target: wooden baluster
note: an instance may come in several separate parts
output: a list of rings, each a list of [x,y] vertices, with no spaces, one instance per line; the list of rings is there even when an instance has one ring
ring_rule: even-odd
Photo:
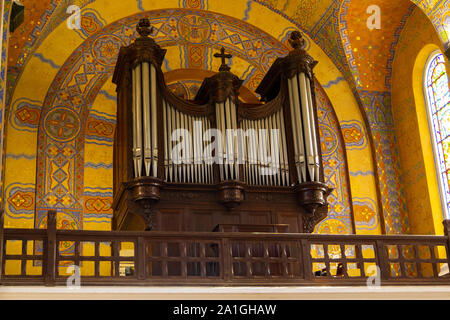
[[[381,280],[387,280],[390,276],[389,268],[388,259],[385,248],[385,244],[384,242],[380,240],[376,240],[375,244],[376,246],[376,256],[378,265],[380,272],[380,276]]]
[[[359,264],[361,275],[361,277],[365,278],[366,277],[364,261],[362,250],[362,248],[361,244],[357,244],[356,247],[356,255],[358,262],[359,260]]]
[[[342,275],[346,278],[348,278],[348,266],[346,254],[345,250],[345,246],[344,244],[340,244],[341,256],[342,261],[343,273]],[[338,268],[339,270],[339,267]]]
[[[398,251],[399,265],[400,263],[401,276],[402,278],[406,278],[407,276],[407,272],[405,262],[406,261],[404,253],[404,246],[399,244],[399,245],[396,246]]]
[[[284,243],[286,244],[281,245],[282,250],[281,254],[282,266],[282,276],[285,278],[289,277],[289,264],[287,256],[287,248],[289,245],[289,243]],[[294,276],[294,274],[291,275]]]
[[[232,251],[230,243],[228,238],[222,238],[221,241],[219,249],[220,269],[223,275],[223,278],[225,282],[229,282],[233,277],[233,266]]]
[[[247,277],[249,278],[253,276],[252,261],[251,263],[252,258],[252,254],[251,249],[252,247],[250,243],[248,242],[245,243],[246,248],[245,253],[245,258],[247,269]]]
[[[200,245],[200,249],[201,265],[201,277],[204,278],[206,277],[206,266],[205,259],[206,255],[205,248],[205,243],[200,242],[199,245]]]
[[[27,240],[23,239],[22,242],[22,251],[21,268],[21,274],[22,276],[26,276],[26,263],[27,261],[25,256],[27,255]]]
[[[74,246],[75,250],[74,255],[74,265],[80,267],[80,253],[81,241],[74,241]]]
[[[444,236],[447,236],[446,247],[447,265],[450,271],[450,220],[445,220],[443,221],[444,227]]]
[[[300,260],[303,265],[303,278],[306,280],[312,280],[313,276],[312,271],[311,250],[311,245],[308,240],[304,239],[302,239],[300,243],[302,249],[302,253],[300,259]]]
[[[417,270],[417,274],[418,278],[423,278],[423,275],[420,260],[420,254],[418,245],[416,244],[417,245],[413,245],[415,253],[415,259]]]
[[[55,282],[56,261],[57,247],[56,231],[56,226],[57,220],[56,222],[57,215],[56,211],[48,211],[47,216],[47,237],[46,248],[45,253],[46,251],[45,272],[45,286],[54,286]]]
[[[266,278],[270,278],[270,277],[272,273],[270,267],[270,259],[268,242],[264,240],[263,245],[264,254],[263,252],[264,259],[265,273]]]
[[[324,255],[325,264],[326,268],[326,275],[327,277],[331,277],[331,273],[330,260],[328,249],[328,243],[323,243]]]
[[[3,266],[5,262],[4,259],[4,254],[5,254],[4,250],[5,246],[4,241],[4,211],[2,210],[0,210],[0,285],[2,281],[3,272],[4,268]]]
[[[184,242],[180,242],[181,250],[180,249],[181,261],[181,275],[183,278],[187,278],[187,273],[188,275],[187,268],[187,247],[185,242],[183,241]]]
[[[120,277],[120,241],[118,240],[114,240],[113,243],[113,251],[114,269],[114,277]]]
[[[138,237],[137,242],[137,244],[135,252],[135,258],[136,268],[138,280],[145,280],[146,278],[146,264],[147,266],[146,248],[145,239],[142,237]]]
[[[168,254],[168,246],[167,242],[163,242],[161,243],[162,249],[161,256],[162,270],[162,274],[163,278],[167,278],[168,276],[168,264],[167,260]]]
[[[94,244],[95,246],[95,251],[94,256],[96,260],[95,261],[95,267],[94,265],[95,271],[95,277],[100,277],[99,267],[100,261],[99,263],[100,256],[99,247],[100,243],[97,241],[96,240]]]
[[[437,263],[432,263],[433,272],[433,276],[437,278],[439,275],[439,271],[437,269]],[[433,246],[434,247],[430,247],[430,257],[432,261],[435,260],[436,260],[435,247]],[[420,268],[420,266],[417,267]]]

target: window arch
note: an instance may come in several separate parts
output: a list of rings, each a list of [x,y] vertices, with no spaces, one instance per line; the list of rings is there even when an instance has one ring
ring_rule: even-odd
[[[425,95],[428,107],[427,110],[434,151],[442,204],[445,218],[450,218],[450,137],[450,94],[444,56],[440,51],[436,51],[431,54],[426,65],[425,72],[424,83]]]

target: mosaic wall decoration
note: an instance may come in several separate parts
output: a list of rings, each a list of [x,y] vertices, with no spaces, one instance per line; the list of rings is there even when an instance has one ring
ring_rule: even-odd
[[[6,105],[6,97],[5,99],[7,81],[6,83],[8,48],[8,39],[9,29],[10,15],[12,4],[12,0],[2,0],[0,3],[0,11],[4,14],[0,16],[1,22],[1,30],[4,31],[0,35],[1,39],[0,44],[1,49],[0,62],[0,171],[0,194],[3,194],[4,184],[4,153],[5,131]],[[0,205],[4,206],[3,201],[3,197],[0,197]]]
[[[7,104],[9,105],[16,84],[26,64],[33,55],[35,51],[46,38],[59,24],[64,22],[67,17],[66,9],[71,5],[76,5],[82,8],[96,0],[20,0],[25,7],[25,19],[30,23],[23,23],[10,37],[10,44],[8,50],[8,77]]]
[[[101,17],[100,13],[95,10],[91,9],[84,9],[80,11],[81,17],[80,21],[81,29],[74,29],[80,36],[81,38],[85,39],[98,32],[106,25],[106,21]]]
[[[392,2],[363,0],[357,3],[349,0],[344,0],[341,13],[341,32],[344,45],[354,77],[356,87],[355,94],[359,96],[367,117],[374,143],[382,204],[382,208],[385,219],[385,228],[387,233],[407,233],[409,228],[405,203],[402,186],[400,182],[400,173],[398,153],[394,131],[392,116],[390,97],[392,66],[396,48],[402,30],[414,7],[409,0],[404,0]],[[360,17],[367,17],[366,8],[374,4],[380,7],[382,15],[382,26],[380,30],[375,29],[369,32],[366,24],[367,20]],[[382,14],[389,11],[389,14]]]
[[[8,207],[8,212],[12,212],[8,216],[14,219],[34,219],[35,201],[35,186],[16,183],[8,185],[5,191],[5,195],[7,200],[6,206]]]
[[[358,121],[341,121],[340,125],[343,137],[347,150],[362,150],[368,147],[368,143],[367,134],[364,129],[364,125]]]
[[[361,0],[357,2],[348,0],[344,0],[341,13],[341,33],[343,36],[342,40],[351,66],[357,88],[364,90],[387,91],[386,78],[390,73],[391,68],[388,68],[388,61],[394,58],[391,50],[392,44],[398,41],[398,34],[397,30],[411,13],[410,7],[414,7],[409,0],[386,1],[380,0]],[[370,5],[379,5],[381,12],[381,29],[370,30],[367,26],[367,20],[369,16],[366,11]]]
[[[354,215],[355,225],[358,230],[370,230],[368,231],[376,230],[380,223],[376,208],[378,208],[376,204],[372,199],[368,198],[359,198],[353,197],[353,209]]]
[[[450,28],[449,30],[450,22],[450,0],[410,0],[413,2],[424,11],[424,12],[430,19],[435,27],[444,46],[447,50],[450,46]]]
[[[39,124],[41,108],[41,102],[37,101],[33,101],[28,99],[23,98],[16,101],[12,107],[9,113],[9,122],[15,130],[24,131],[35,132],[37,129]]]
[[[387,92],[361,91],[360,93],[365,110],[368,117],[374,139],[374,144],[379,181],[385,224],[386,234],[405,234],[409,233],[409,224],[407,215],[405,202],[400,179],[400,173],[398,151],[395,147],[396,142],[391,110],[390,94]]]
[[[349,183],[347,174],[348,170],[345,155],[345,151],[342,137],[339,128],[339,123],[334,113],[333,108],[328,98],[322,88],[316,83],[316,96],[318,108],[319,127],[321,138],[321,145],[325,178],[325,184],[335,189],[328,198],[329,206],[329,210],[328,217],[317,226],[316,225],[315,233],[351,234],[355,232],[353,226],[353,219],[349,189]]]

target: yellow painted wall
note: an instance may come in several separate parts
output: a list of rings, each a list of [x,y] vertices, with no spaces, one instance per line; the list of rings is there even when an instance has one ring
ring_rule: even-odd
[[[440,40],[432,24],[421,10],[416,8],[408,20],[401,34],[393,65],[392,84],[392,107],[401,165],[402,179],[411,226],[412,234],[443,234],[443,227],[442,222],[444,218],[440,200],[434,159],[423,91],[423,79],[425,64],[430,54],[437,49],[443,50]]]

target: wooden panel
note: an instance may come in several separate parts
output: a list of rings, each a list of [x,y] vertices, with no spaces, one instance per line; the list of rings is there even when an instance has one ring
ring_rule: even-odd
[[[277,215],[277,222],[281,224],[288,224],[289,226],[289,232],[292,233],[301,233],[302,231],[301,219],[299,214],[295,212],[279,212]]]
[[[213,213],[210,211],[201,211],[193,209],[188,216],[187,229],[186,231],[205,232],[210,232],[212,229],[214,224],[213,222],[214,216],[213,218]]]
[[[158,215],[159,217],[157,226],[159,231],[182,231],[184,230],[183,221],[183,212],[180,210],[161,210]]]
[[[238,212],[231,212],[229,213],[219,214],[215,220],[216,225],[217,224],[221,223],[228,224],[239,224],[240,222],[240,217]],[[212,227],[211,230],[213,229]]]
[[[270,212],[264,212],[259,211],[255,212],[242,212],[241,215],[241,224],[270,224],[272,223],[271,219],[271,215]]]

